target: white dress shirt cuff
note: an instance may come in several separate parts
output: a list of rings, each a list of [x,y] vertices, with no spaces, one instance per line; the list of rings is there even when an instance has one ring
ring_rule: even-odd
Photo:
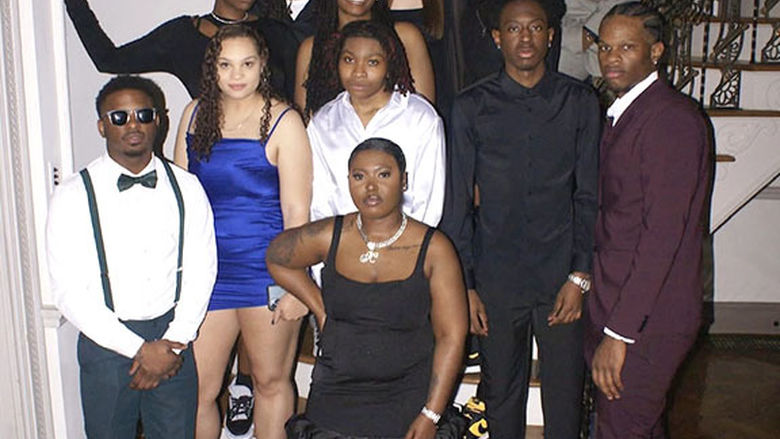
[[[603,331],[606,335],[610,337],[624,342],[628,344],[633,344],[637,341],[636,340],[621,336],[607,327],[604,327]]]
[[[126,351],[123,344],[122,348],[118,352],[120,354],[132,359],[137,355],[145,341],[142,337],[137,336],[137,339],[132,342],[132,344],[127,344],[128,348]]]
[[[172,324],[161,338],[167,340],[184,344],[187,344],[194,339],[193,334],[188,334],[187,331],[182,328],[178,327],[172,327]]]

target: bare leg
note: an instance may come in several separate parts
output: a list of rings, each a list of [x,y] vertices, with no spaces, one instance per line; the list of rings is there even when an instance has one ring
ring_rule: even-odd
[[[238,367],[238,373],[247,376],[251,376],[251,366],[250,361],[243,342],[243,337],[239,336],[237,351]]]
[[[217,439],[220,435],[220,424],[219,413],[216,400],[220,392],[225,371],[232,347],[239,333],[239,323],[237,309],[229,309],[208,312],[200,329],[198,338],[194,341],[193,350],[198,376],[198,404],[196,426],[196,439]]]
[[[281,321],[271,326],[272,313],[265,307],[254,307],[237,310],[244,342],[251,364],[256,404],[254,414],[256,438],[261,439],[285,439],[284,424],[294,411],[295,399],[291,376],[296,348],[297,338],[301,321]],[[264,436],[257,436],[260,431]]]

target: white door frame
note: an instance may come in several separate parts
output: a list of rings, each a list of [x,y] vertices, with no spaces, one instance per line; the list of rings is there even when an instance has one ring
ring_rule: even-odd
[[[0,436],[25,439],[67,438],[64,393],[60,370],[60,358],[56,335],[63,322],[49,299],[45,264],[44,237],[47,200],[57,179],[72,171],[72,161],[65,51],[63,4],[58,0],[1,0],[0,5],[0,44],[3,50],[0,65],[0,359],[0,395],[0,407],[5,418],[0,425]]]

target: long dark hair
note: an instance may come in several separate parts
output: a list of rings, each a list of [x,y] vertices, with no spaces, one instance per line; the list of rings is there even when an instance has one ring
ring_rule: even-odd
[[[249,38],[254,44],[260,59],[261,66],[260,80],[256,90],[265,100],[259,131],[260,139],[266,141],[271,120],[271,112],[272,98],[283,100],[273,91],[270,81],[270,69],[268,65],[269,53],[266,42],[254,29],[244,25],[228,25],[220,28],[209,44],[204,55],[203,70],[193,138],[191,147],[197,154],[199,158],[208,158],[213,145],[222,139],[221,125],[224,121],[221,102],[221,92],[218,85],[218,73],[216,63],[222,49],[222,41],[234,38]]]
[[[438,40],[443,37],[444,29],[444,0],[422,0],[423,8],[423,28],[429,35]]]
[[[403,94],[415,91],[408,62],[403,45],[397,35],[392,28],[378,22],[365,20],[348,23],[339,34],[337,49],[333,55],[334,63],[338,73],[338,61],[347,39],[359,37],[372,39],[377,41],[385,53],[387,64],[387,72],[385,78],[385,90],[390,92],[396,90]],[[339,91],[344,89],[339,82]]]
[[[337,44],[339,39],[338,24],[338,7],[337,0],[309,0],[317,1],[316,8],[317,28],[313,41],[311,60],[308,69],[307,79],[304,84],[307,92],[304,114],[307,118],[332,99],[342,90],[338,75],[337,57],[333,55],[338,53]],[[380,0],[375,0],[371,10],[371,20],[384,24],[395,34],[393,23],[386,1]]]

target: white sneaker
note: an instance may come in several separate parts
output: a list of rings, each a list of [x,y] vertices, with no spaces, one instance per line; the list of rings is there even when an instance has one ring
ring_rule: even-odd
[[[225,425],[223,437],[230,439],[251,439],[253,436],[253,416],[254,396],[252,390],[247,386],[236,383],[235,377],[228,387],[228,405],[225,416]]]

